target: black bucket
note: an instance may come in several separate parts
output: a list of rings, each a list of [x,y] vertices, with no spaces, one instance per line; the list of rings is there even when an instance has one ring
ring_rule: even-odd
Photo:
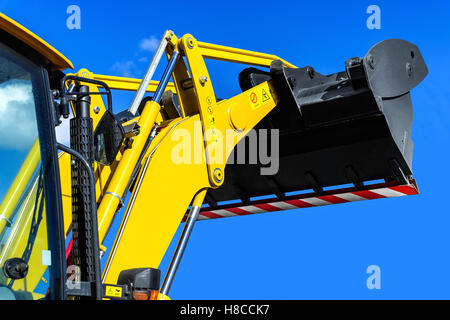
[[[403,40],[391,39],[379,43],[372,47],[364,58],[351,58],[346,62],[345,71],[325,76],[316,72],[310,66],[296,69],[284,67],[281,61],[273,61],[269,73],[251,67],[239,73],[240,88],[245,91],[265,81],[272,81],[280,102],[275,109],[260,122],[255,129],[279,129],[279,169],[274,175],[261,175],[262,163],[228,164],[225,170],[225,183],[221,188],[208,191],[207,202],[214,207],[215,202],[239,199],[246,203],[250,197],[276,194],[281,200],[286,192],[309,189],[313,189],[320,194],[327,187],[352,183],[359,189],[364,189],[364,182],[383,179],[387,181],[397,180],[405,184],[412,176],[413,143],[411,139],[411,131],[413,114],[410,91],[426,77],[428,71],[419,49],[414,45]],[[246,138],[240,144],[247,144],[244,149],[249,150],[249,142]]]

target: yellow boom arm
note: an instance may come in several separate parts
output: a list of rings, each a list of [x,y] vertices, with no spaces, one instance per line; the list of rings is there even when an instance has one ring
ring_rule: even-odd
[[[199,42],[191,35],[186,35],[179,39],[172,35],[166,54],[169,58],[174,51],[180,52],[186,57],[187,66],[181,58],[174,69],[173,80],[166,88],[178,95],[181,108],[181,117],[168,119],[161,116],[159,103],[148,102],[142,114],[126,124],[136,122],[140,129],[139,135],[132,137],[131,148],[123,149],[112,166],[95,165],[96,183],[96,192],[98,203],[99,239],[102,244],[116,214],[121,207],[131,174],[137,165],[141,167],[121,224],[103,272],[103,282],[115,283],[121,270],[144,266],[158,268],[167,249],[194,196],[209,188],[217,188],[223,183],[225,166],[228,157],[235,146],[250,130],[276,106],[278,99],[269,81],[229,99],[217,102],[204,58],[268,67],[272,61],[280,59],[276,56]],[[71,225],[70,176],[70,156],[64,154],[60,159],[60,167],[66,234],[70,232]],[[103,75],[97,75],[83,68],[76,75],[106,82],[111,89],[136,91],[141,80]],[[173,158],[176,154],[180,146],[199,151],[192,155],[188,162],[178,163]],[[95,127],[106,109],[98,96],[93,95],[91,106],[101,106],[99,113],[91,112]],[[155,124],[159,124],[160,130],[142,157],[146,138]],[[263,92],[267,99],[263,102],[256,104],[250,98],[255,95],[262,98]],[[152,80],[146,92],[154,92],[159,82]],[[217,136],[226,132],[229,136],[226,144]],[[98,90],[97,86],[88,84],[90,92]],[[186,82],[190,84],[190,88],[186,90]],[[293,65],[284,62],[288,67]],[[108,248],[101,246],[103,251]]]

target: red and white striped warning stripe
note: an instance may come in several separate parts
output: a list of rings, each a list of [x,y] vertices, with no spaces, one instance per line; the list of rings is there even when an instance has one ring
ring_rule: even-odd
[[[411,195],[415,195],[419,193],[415,181],[411,179],[410,184],[404,185],[394,185],[391,183],[378,184],[370,186],[367,189],[358,191],[353,188],[348,188],[329,191],[320,196],[314,196],[314,194],[305,194],[288,197],[284,201],[279,201],[275,198],[254,201],[247,205],[240,206],[232,205],[226,205],[220,206],[213,210],[208,210],[208,208],[202,208],[199,214],[198,220],[202,220],[253,214],[312,207],[344,203],[357,201],[378,199]]]

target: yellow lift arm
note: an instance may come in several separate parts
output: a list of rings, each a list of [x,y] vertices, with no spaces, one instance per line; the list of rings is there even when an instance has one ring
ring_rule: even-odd
[[[99,241],[103,242],[116,213],[120,209],[130,177],[139,160],[141,169],[133,190],[115,241],[103,272],[103,282],[115,283],[121,270],[142,266],[158,268],[161,261],[194,196],[201,207],[206,189],[219,187],[223,183],[225,166],[228,157],[235,146],[250,130],[276,106],[278,98],[269,81],[229,99],[217,102],[212,83],[205,62],[206,58],[265,67],[269,67],[272,61],[280,59],[276,56],[199,42],[191,35],[186,35],[179,39],[172,35],[166,51],[168,58],[176,51],[184,54],[187,64],[180,58],[173,72],[174,82],[168,84],[166,89],[178,94],[181,107],[181,117],[164,120],[160,113],[160,106],[154,101],[147,103],[142,114],[129,122],[136,122],[140,129],[139,135],[132,137],[131,147],[121,151],[113,165],[107,167],[95,163],[96,183],[96,192],[98,203]],[[192,140],[182,142],[201,149],[204,156],[197,163],[179,165],[171,159],[173,151],[180,142],[179,132],[187,131]],[[66,235],[71,231],[70,170],[70,156],[66,154],[60,157],[60,166]],[[134,91],[138,89],[141,80],[94,74],[83,68],[75,75],[105,82],[112,89]],[[100,107],[100,111],[91,113],[95,127],[106,110],[100,96],[92,96],[91,107]],[[216,130],[222,132],[234,132],[233,144],[226,145],[218,141],[214,134]],[[156,123],[161,129],[143,156],[139,159],[149,135]],[[261,97],[263,90],[269,98],[256,106],[249,97],[253,93]],[[154,92],[159,82],[151,81],[146,91]],[[96,85],[88,84],[91,92],[99,89]],[[184,88],[187,80],[192,87],[189,91]],[[215,160],[207,163],[206,158]],[[286,66],[293,66],[286,61]]]

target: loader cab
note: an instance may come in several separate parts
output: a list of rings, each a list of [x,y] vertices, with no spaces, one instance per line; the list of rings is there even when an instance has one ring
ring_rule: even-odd
[[[65,273],[64,244],[61,207],[61,201],[55,132],[55,114],[49,78],[49,74],[73,67],[71,63],[42,40],[12,20],[0,13],[0,196],[0,300],[39,299],[65,299],[64,287]]]

